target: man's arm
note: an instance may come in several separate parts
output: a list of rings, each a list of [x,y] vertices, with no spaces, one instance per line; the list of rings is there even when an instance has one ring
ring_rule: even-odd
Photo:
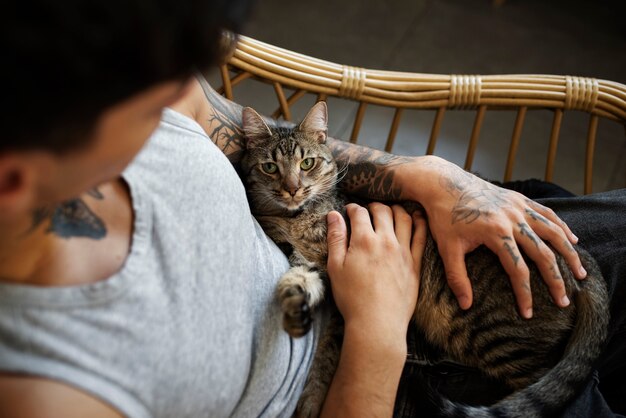
[[[577,239],[565,224],[549,209],[528,199],[516,192],[497,187],[440,158],[432,156],[414,157],[399,157],[380,151],[330,138],[328,143],[339,165],[347,170],[341,185],[348,192],[380,200],[411,200],[419,202],[427,212],[429,225],[444,263],[447,279],[462,308],[467,309],[472,305],[472,291],[465,265],[464,255],[484,244],[497,254],[511,281],[521,314],[528,318],[532,316],[532,299],[528,268],[521,255],[520,247],[538,266],[556,304],[563,307],[568,305],[564,285],[553,253],[543,240],[548,241],[565,259],[577,278],[584,278],[586,274],[572,245]],[[234,164],[238,162],[245,146],[241,122],[241,106],[228,100],[209,87],[205,95],[198,83],[194,96],[197,102],[195,118],[216,144]],[[267,119],[268,123],[274,125],[280,122]]]
[[[7,418],[54,418],[58,417],[71,418],[123,418],[121,414],[110,405],[84,392],[62,383],[39,377],[16,375],[0,374],[0,417]]]
[[[387,417],[392,415],[395,398],[407,352],[406,333],[418,299],[421,262],[426,240],[426,221],[416,213],[413,218],[397,205],[390,208],[379,203],[369,204],[369,210],[354,204],[349,204],[346,209],[353,233],[348,237],[345,221],[336,211],[328,214],[328,270],[335,302],[345,321],[344,335],[339,363],[323,407],[322,417]]]

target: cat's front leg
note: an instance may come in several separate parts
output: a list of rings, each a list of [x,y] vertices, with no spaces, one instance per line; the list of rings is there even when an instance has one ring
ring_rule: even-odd
[[[291,267],[281,278],[278,285],[278,295],[283,314],[283,326],[290,336],[295,337],[300,337],[306,334],[310,330],[312,319],[312,311],[324,297],[324,284],[319,271],[311,265],[304,264]]]

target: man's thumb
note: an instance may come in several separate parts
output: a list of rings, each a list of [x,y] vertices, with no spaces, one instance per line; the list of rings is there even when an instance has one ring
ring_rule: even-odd
[[[341,266],[345,258],[347,250],[347,229],[344,218],[336,211],[330,211],[327,216],[327,234],[328,256],[328,265],[329,269],[335,266]]]

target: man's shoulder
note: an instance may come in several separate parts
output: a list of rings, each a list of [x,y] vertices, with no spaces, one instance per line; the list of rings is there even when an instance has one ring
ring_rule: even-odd
[[[188,92],[177,102],[169,106],[172,109],[185,116],[186,116],[195,121],[202,126],[210,110],[210,105],[206,98],[201,86],[197,79],[194,79],[189,82]]]
[[[25,418],[61,416],[68,418],[88,416],[94,418],[119,418],[124,416],[108,404],[93,396],[66,384],[56,381],[40,377],[14,374],[0,374],[0,416],[8,418],[15,417]]]

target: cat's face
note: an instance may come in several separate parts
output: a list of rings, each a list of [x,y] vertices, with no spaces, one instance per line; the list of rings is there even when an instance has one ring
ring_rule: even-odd
[[[242,166],[250,199],[255,213],[259,214],[298,210],[308,202],[335,187],[337,176],[337,168],[329,149],[325,144],[326,134],[326,104],[321,102],[314,106],[300,125],[293,129],[280,128],[270,129],[256,112],[249,108],[244,109],[243,124],[247,142],[247,151],[242,162]]]

